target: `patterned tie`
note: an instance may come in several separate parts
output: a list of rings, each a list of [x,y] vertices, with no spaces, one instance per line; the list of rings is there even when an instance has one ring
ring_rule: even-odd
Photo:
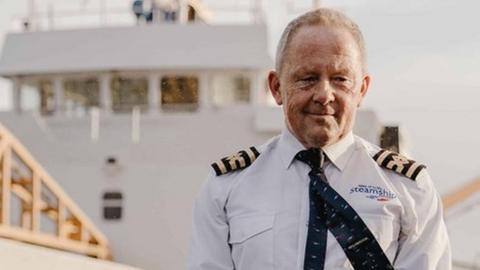
[[[312,149],[300,151],[296,156],[297,159],[309,165],[312,169],[309,173],[310,180],[309,191],[310,204],[309,223],[304,264],[304,270],[324,270],[327,236],[327,230],[330,230],[344,251],[355,270],[387,270],[394,269],[375,238],[361,218],[351,206],[329,185],[326,177],[322,168],[325,156],[320,149]]]
[[[304,162],[311,167],[310,175],[309,191],[310,206],[308,228],[307,240],[304,263],[304,270],[323,270],[324,268],[326,249],[327,242],[326,207],[326,203],[318,194],[319,181],[328,182],[322,170],[324,158],[323,152],[318,149],[312,149],[299,152],[296,157],[300,161]],[[311,175],[319,175],[315,179]]]

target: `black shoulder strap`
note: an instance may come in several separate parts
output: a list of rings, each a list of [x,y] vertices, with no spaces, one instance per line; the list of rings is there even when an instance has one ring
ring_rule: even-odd
[[[425,165],[418,163],[390,150],[382,149],[372,157],[379,166],[380,166],[394,171],[405,176],[411,180],[415,181],[420,172],[426,167]]]
[[[227,157],[223,158],[219,161],[212,164],[211,165],[215,171],[217,176],[219,176],[227,173],[246,168],[252,164],[260,154],[254,146],[249,148],[238,152],[234,154]]]

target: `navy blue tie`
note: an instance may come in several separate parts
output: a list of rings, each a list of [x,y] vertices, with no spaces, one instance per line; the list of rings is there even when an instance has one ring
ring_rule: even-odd
[[[327,181],[322,169],[324,158],[323,153],[318,149],[309,149],[311,150],[299,152],[296,157],[299,160],[304,162],[309,165],[312,169],[309,175],[314,174],[318,174],[321,179],[319,179],[310,177],[309,190],[309,198],[310,204],[307,240],[304,263],[304,270],[323,270],[324,268],[327,242],[326,208],[325,201],[317,195],[319,186],[318,181]]]
[[[300,151],[296,156],[297,159],[308,164],[311,168],[309,175],[310,179],[309,190],[310,205],[309,222],[304,264],[304,270],[324,270],[327,240],[327,231],[330,230],[344,251],[347,257],[355,270],[387,270],[394,269],[375,238],[361,218],[342,196],[335,191],[329,184],[322,168],[325,156],[321,150],[312,148],[312,149]]]

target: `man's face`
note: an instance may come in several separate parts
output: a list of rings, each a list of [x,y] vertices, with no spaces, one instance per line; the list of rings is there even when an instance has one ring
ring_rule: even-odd
[[[350,33],[340,28],[329,28],[321,26],[303,26],[295,33],[288,47],[280,74],[272,71],[269,75],[269,86],[277,104],[283,105],[287,127],[305,147],[322,147],[336,142],[351,131],[356,112],[368,88],[370,79],[363,71],[360,53],[357,45]]]

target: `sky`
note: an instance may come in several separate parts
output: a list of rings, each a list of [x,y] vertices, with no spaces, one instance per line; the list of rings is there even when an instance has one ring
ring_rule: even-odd
[[[480,113],[480,32],[477,27],[480,23],[480,1],[474,0],[453,1],[455,0],[323,0],[322,5],[343,10],[359,24],[365,36],[369,58],[369,70],[372,77],[372,84],[362,108],[374,110],[383,123],[401,125],[411,146],[411,153],[414,158],[426,164],[439,191],[443,194],[475,178],[480,176],[480,161],[477,157],[477,152],[480,148],[480,126],[476,120]],[[287,10],[287,0],[264,0],[265,16],[269,28],[270,50],[273,56],[276,43],[284,26],[299,12],[307,8],[311,1],[293,1],[295,11]],[[27,0],[0,0],[0,44],[3,44],[4,34],[14,28],[11,20],[26,12]],[[96,8],[101,1],[77,0],[36,0],[39,5],[53,4],[57,10],[75,8]],[[246,20],[246,13],[235,11],[217,11],[215,20],[222,23]],[[247,6],[251,1],[217,0],[204,0],[214,11],[226,6]],[[0,111],[10,108],[10,85],[4,80],[0,80]],[[127,9],[130,5],[130,0],[104,0],[109,7],[119,7]]]

